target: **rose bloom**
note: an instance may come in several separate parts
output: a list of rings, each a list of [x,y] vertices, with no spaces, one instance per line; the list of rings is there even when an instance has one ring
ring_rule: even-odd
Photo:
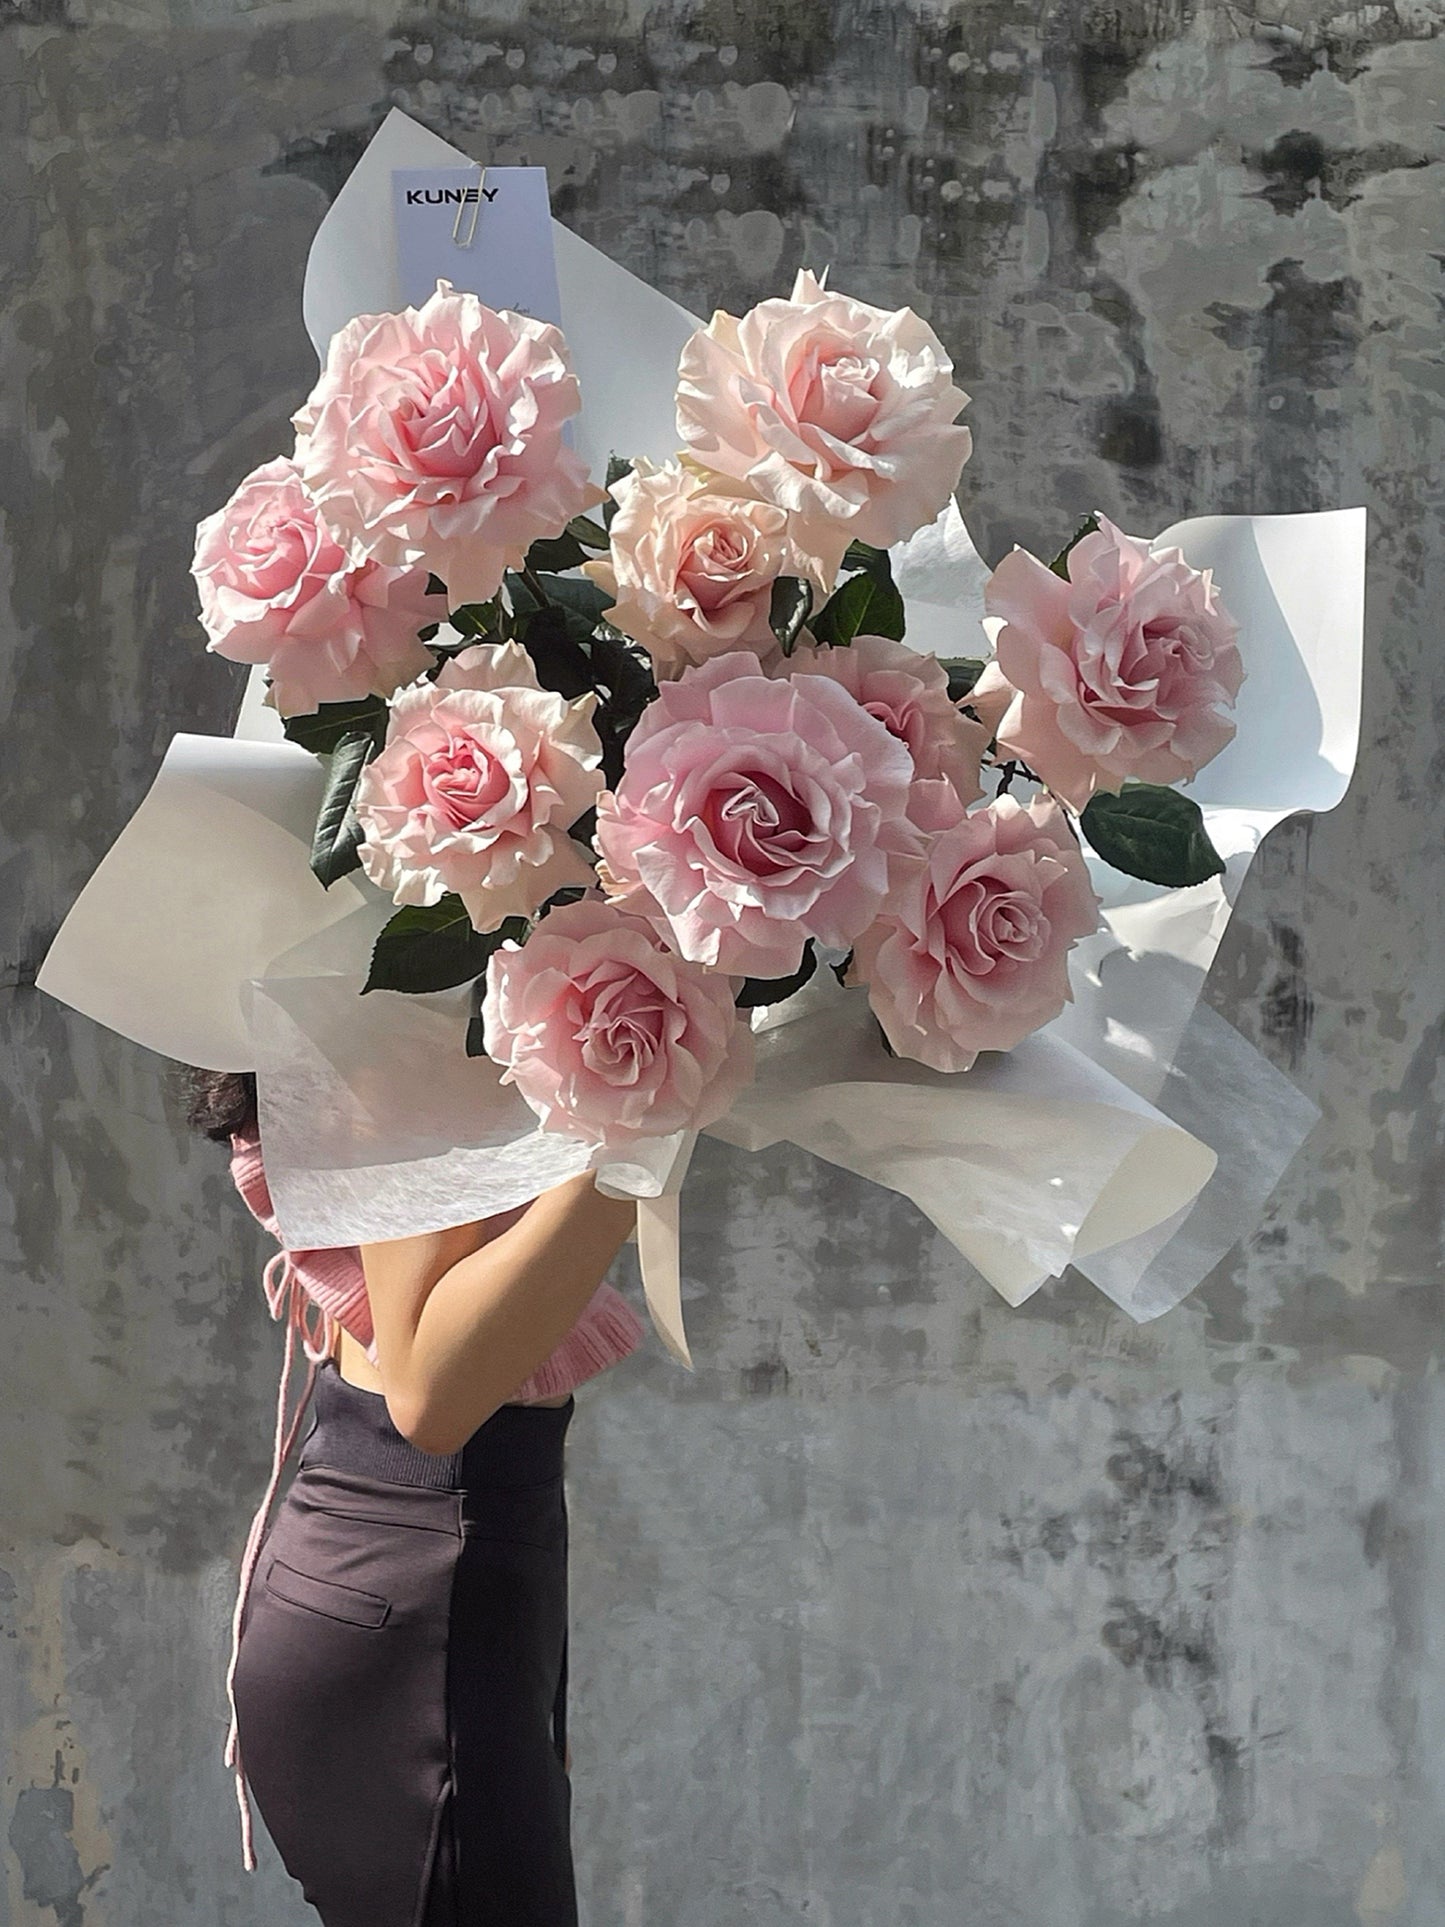
[[[596,1142],[617,1143],[704,1126],[723,1116],[752,1075],[752,1033],[734,1009],[735,981],[680,958],[646,921],[598,898],[588,898],[550,911],[522,947],[506,942],[489,959],[482,1015],[486,1049],[548,1129]]]
[[[867,983],[870,1005],[897,1053],[946,1073],[969,1069],[981,1050],[1008,1050],[1059,1014],[1071,997],[1066,958],[1073,943],[1098,927],[1098,905],[1083,857],[1060,806],[1041,796],[1025,807],[1007,795],[967,812],[947,782],[918,784],[914,819],[930,833],[926,863],[906,880],[855,947],[848,981]]]
[[[980,762],[990,739],[989,731],[962,714],[948,695],[948,674],[936,657],[909,649],[903,642],[877,636],[858,635],[845,647],[802,646],[795,648],[787,664],[790,674],[823,674],[839,682],[908,749],[919,780],[948,780],[965,804],[981,796]]]
[[[490,597],[536,537],[557,537],[571,518],[604,498],[587,480],[584,463],[563,440],[564,425],[579,409],[578,388],[559,329],[523,315],[495,310],[441,280],[423,307],[355,318],[332,337],[324,373],[295,419],[297,464],[327,523],[353,554],[397,567],[422,560],[446,583],[451,606]]]
[[[400,905],[433,904],[449,891],[460,895],[477,930],[494,930],[510,915],[528,915],[562,886],[593,883],[593,867],[568,828],[594,804],[601,785],[601,747],[590,719],[597,697],[591,692],[571,702],[539,686],[529,658],[519,643],[471,646],[443,668],[436,682],[421,680],[393,697],[386,744],[363,771],[356,791],[356,813],[365,833],[360,854],[366,874]]]
[[[621,783],[599,799],[596,841],[603,859],[598,875],[607,891],[664,927],[683,957],[742,975],[779,977],[799,968],[807,938],[846,947],[874,918],[900,869],[921,850],[921,838],[906,817],[913,763],[906,749],[838,683],[824,676],[769,678],[749,653],[722,655],[664,685],[630,735]]]
[[[284,716],[315,711],[320,704],[388,694],[425,671],[434,659],[417,632],[439,618],[438,604],[427,598],[426,568],[390,568],[370,562],[355,567],[323,522],[292,461],[282,458],[259,467],[244,479],[226,504],[198,524],[193,565],[209,649],[237,662],[269,664],[272,705]]]
[[[769,620],[773,582],[783,574],[809,580],[820,597],[828,591],[848,538],[833,525],[815,531],[775,504],[752,497],[738,483],[681,458],[659,465],[641,458],[610,490],[619,506],[610,527],[610,556],[585,565],[583,571],[616,598],[606,619],[648,650],[658,680],[676,676],[684,667],[742,647],[772,666],[783,659]]]
[[[971,450],[971,432],[954,421],[969,397],[951,383],[952,363],[934,331],[908,307],[890,312],[824,289],[806,269],[797,276],[791,299],[765,300],[739,319],[720,311],[687,343],[680,358],[677,408],[679,433],[700,460],[743,481],[756,494],[806,518],[839,523],[849,537],[886,548],[932,522],[950,495]]]
[[[1245,674],[1236,644],[1238,629],[1218,598],[1209,571],[1192,570],[1177,547],[1154,551],[1146,539],[1129,537],[1101,515],[1098,530],[1083,537],[1069,552],[1067,582],[1023,549],[1016,549],[996,568],[985,590],[988,611],[1006,619],[996,641],[997,672],[1014,690],[998,730],[998,743],[1009,754],[1021,758],[1059,797],[1081,809],[1097,789],[1117,793],[1129,777],[1166,786],[1190,778],[1224,748],[1236,733],[1230,711]]]

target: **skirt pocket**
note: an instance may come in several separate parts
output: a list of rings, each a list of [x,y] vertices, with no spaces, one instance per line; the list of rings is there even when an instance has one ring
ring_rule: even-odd
[[[360,1627],[378,1627],[385,1623],[391,1609],[390,1601],[379,1595],[301,1571],[278,1557],[273,1557],[265,1569],[264,1586],[274,1596],[304,1609]]]

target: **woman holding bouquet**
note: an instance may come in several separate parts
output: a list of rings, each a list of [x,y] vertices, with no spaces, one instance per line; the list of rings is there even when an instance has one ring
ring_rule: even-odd
[[[1093,516],[1050,566],[1015,550],[988,585],[1001,628],[996,661],[940,661],[909,646],[888,550],[937,524],[972,446],[948,355],[923,320],[837,295],[803,270],[791,295],[697,330],[678,365],[676,456],[614,465],[606,492],[591,481],[566,432],[581,400],[559,330],[439,284],[421,308],[357,317],[336,333],[288,457],[258,468],[199,530],[194,568],[211,649],[265,669],[285,734],[325,765],[310,866],[326,887],[356,869],[391,902],[363,989],[423,993],[471,986],[477,1102],[510,1086],[554,1143],[570,1139],[590,1168],[499,1217],[341,1251],[280,1252],[266,1283],[288,1333],[271,1482],[247,1544],[233,1632],[231,1739],[248,1861],[247,1774],[284,1860],[329,1927],[566,1927],[576,1919],[565,1761],[566,1529],[561,1463],[575,1385],[636,1346],[641,1328],[603,1280],[634,1212],[596,1189],[591,1164],[719,1123],[753,1079],[752,1008],[792,996],[823,962],[869,1005],[890,1056],[956,1074],[1048,1025],[1070,1001],[1068,954],[1100,915],[1073,815],[1133,784],[1128,807],[1182,820],[1171,791],[1229,742],[1242,665],[1208,575]],[[238,1187],[273,1232],[251,1082],[209,1079],[199,1122],[231,1145]],[[284,1390],[298,1335],[311,1362],[317,1413],[274,1528],[264,1523],[296,1431]],[[1131,871],[1158,882],[1197,883],[1223,866],[1196,837],[1189,865]]]
[[[565,1927],[576,1920],[566,1736],[567,1528],[562,1465],[575,1385],[635,1349],[642,1330],[623,1300],[601,1281],[633,1223],[635,1205],[603,1196],[585,1172],[500,1218],[345,1251],[282,1253],[282,1268],[323,1316],[313,1415],[293,1484],[250,1558],[238,1610],[232,1685],[243,1770],[282,1859],[327,1927],[461,1927],[470,1922]],[[192,1121],[233,1148],[233,1172],[248,1206],[274,1229],[256,1128],[253,1079],[200,1075]]]

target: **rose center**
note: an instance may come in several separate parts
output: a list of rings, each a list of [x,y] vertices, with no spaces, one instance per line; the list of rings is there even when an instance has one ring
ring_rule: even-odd
[[[786,785],[767,772],[738,771],[710,793],[701,816],[719,854],[742,874],[753,876],[796,868],[811,840],[812,824],[808,811]]]
[[[316,527],[284,507],[273,506],[257,518],[234,545],[236,586],[261,600],[280,595],[310,572],[329,575],[343,564],[343,551],[329,536],[319,536]]]
[[[510,776],[500,760],[472,738],[452,737],[427,759],[422,782],[427,798],[437,816],[452,830],[469,828],[501,802],[510,789]]]
[[[1003,964],[1035,961],[1047,948],[1050,926],[1040,901],[1026,892],[1004,886],[994,879],[976,876],[964,880],[943,905],[940,919],[949,951],[967,976],[986,976]]]
[[[580,1000],[574,1038],[589,1069],[615,1083],[634,1083],[663,1049],[666,1018],[661,992],[648,981],[631,974],[624,978],[614,978],[585,990]]]
[[[700,608],[708,609],[735,595],[740,588],[751,587],[753,547],[739,531],[720,525],[711,525],[699,533],[687,546],[678,573],[678,585]]]
[[[794,396],[797,417],[844,443],[855,443],[865,434],[876,416],[878,403],[874,390],[881,370],[876,359],[858,353],[851,345],[834,344],[810,355]]]
[[[396,406],[394,419],[410,466],[432,480],[461,481],[473,476],[500,439],[489,396],[474,370],[458,366],[437,350],[428,350],[410,363],[411,390]]]

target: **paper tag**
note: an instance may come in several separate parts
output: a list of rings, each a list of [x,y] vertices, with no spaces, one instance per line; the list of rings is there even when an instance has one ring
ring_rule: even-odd
[[[419,307],[434,291],[438,278],[449,280],[458,291],[473,293],[492,309],[509,309],[558,326],[562,323],[546,171],[540,167],[490,167],[470,166],[393,170],[392,176],[398,274],[403,301]]]

